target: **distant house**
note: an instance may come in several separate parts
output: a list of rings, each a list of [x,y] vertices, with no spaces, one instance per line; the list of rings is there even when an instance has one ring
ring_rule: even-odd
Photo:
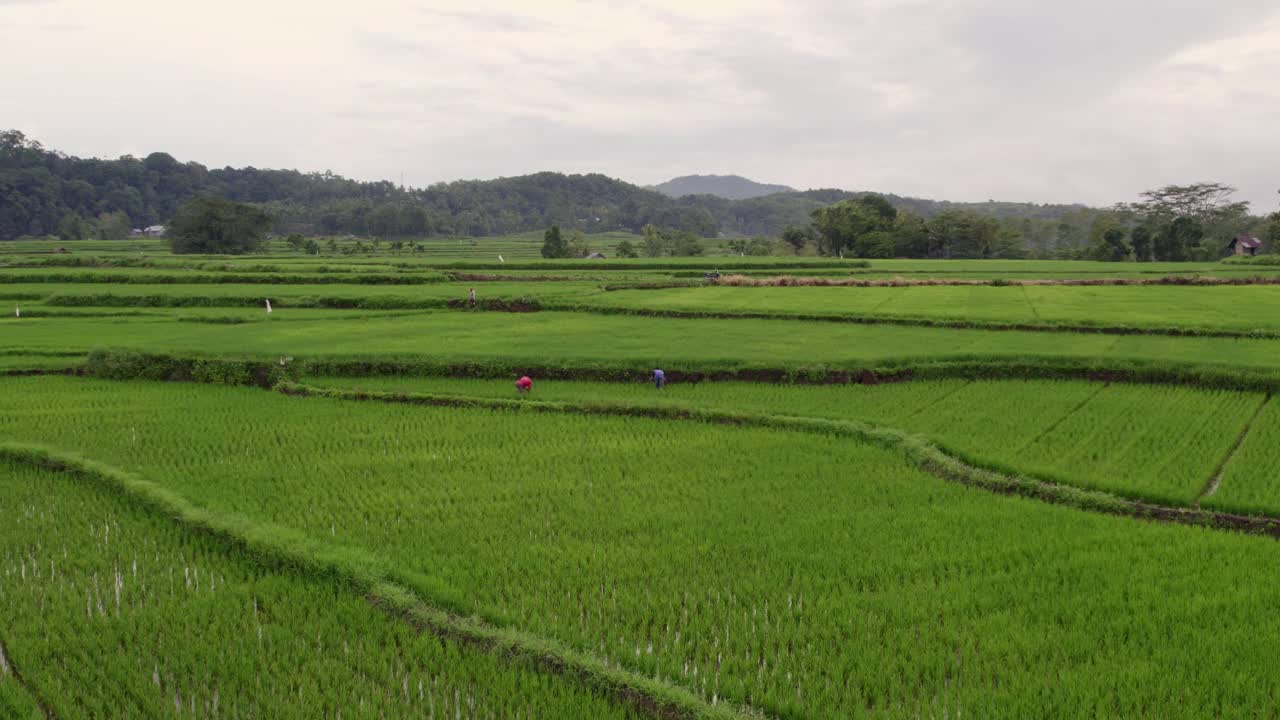
[[[134,228],[130,230],[130,235],[134,237],[139,237],[144,236],[145,232],[142,228]]]
[[[592,252],[583,259],[595,260],[599,260],[606,259],[606,256],[601,253],[597,252]]]
[[[1229,244],[1228,248],[1235,256],[1256,256],[1262,246],[1262,242],[1257,238],[1247,235],[1242,234],[1234,238]]]
[[[164,236],[166,229],[164,225],[154,225],[146,227],[143,231],[143,234],[147,237],[160,237]]]

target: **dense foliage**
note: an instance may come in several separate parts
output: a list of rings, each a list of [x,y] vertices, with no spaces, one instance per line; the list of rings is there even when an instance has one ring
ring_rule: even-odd
[[[174,254],[212,254],[237,255],[256,251],[263,243],[271,222],[270,216],[258,207],[214,197],[197,197],[179,206],[167,229],[167,236]]]
[[[735,201],[705,194],[674,198],[600,175],[566,175],[550,172],[484,181],[460,181],[408,189],[389,182],[358,182],[334,174],[248,168],[209,168],[159,152],[140,158],[127,156],[112,160],[74,157],[46,149],[17,131],[0,132],[0,240],[26,236],[57,236],[64,239],[125,237],[127,230],[169,221],[181,203],[198,195],[213,195],[240,202],[261,204],[275,217],[276,231],[321,235],[349,235],[386,237],[487,236],[544,229],[553,224],[586,232],[625,230],[638,233],[646,225],[705,236],[777,236],[789,225],[806,225],[815,209],[866,194],[835,190],[787,192]],[[1015,203],[954,203],[885,195],[894,206],[927,218],[948,211],[971,211],[1014,229],[1030,250],[1043,244],[1040,237],[1060,221],[1088,211],[1080,206]]]

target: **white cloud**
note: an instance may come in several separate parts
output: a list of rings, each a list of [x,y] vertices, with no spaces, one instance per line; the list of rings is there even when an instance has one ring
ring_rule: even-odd
[[[959,199],[1115,202],[1155,185],[1205,178],[1236,184],[1264,210],[1273,207],[1280,139],[1272,128],[1280,110],[1280,19],[1271,0],[1229,0],[1211,6],[1199,0],[1086,0],[1053,4],[1008,0],[698,0],[549,0],[538,3],[491,0],[375,0],[343,5],[292,0],[235,0],[196,4],[153,0],[0,2],[0,65],[9,69],[0,114],[51,146],[82,155],[158,149],[206,163],[329,169],[363,178],[405,178],[414,183],[541,170],[597,171],[646,183],[689,172],[736,172],[797,186],[844,186]]]

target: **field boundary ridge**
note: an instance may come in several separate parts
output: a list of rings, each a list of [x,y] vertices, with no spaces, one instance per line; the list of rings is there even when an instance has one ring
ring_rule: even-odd
[[[525,296],[481,297],[473,307],[465,297],[412,297],[396,295],[350,296],[307,295],[303,296],[274,296],[266,286],[260,294],[230,295],[123,295],[107,292],[85,293],[20,294],[7,299],[39,301],[44,308],[261,308],[268,299],[276,309],[312,309],[389,311],[434,310],[508,312],[521,313],[554,312],[697,320],[762,320],[786,322],[816,322],[1001,332],[1072,333],[1129,336],[1157,336],[1267,340],[1280,339],[1280,329],[1148,324],[1129,325],[1096,323],[1080,320],[1039,320],[1034,322],[862,313],[679,309],[598,304],[593,302]],[[606,291],[642,288],[604,285]],[[1268,285],[1280,285],[1279,276]],[[1041,281],[1031,281],[1027,284],[1046,284]],[[1097,286],[1102,281],[1087,281]],[[685,284],[670,287],[691,287]]]
[[[1280,394],[1280,371],[1256,368],[1131,360],[1104,361],[1066,356],[1003,356],[957,355],[926,360],[888,359],[865,365],[773,367],[744,364],[697,363],[665,368],[669,383],[733,382],[809,385],[881,384],[944,379],[975,380],[1082,380],[1100,382],[1178,386]],[[395,375],[501,379],[528,375],[542,379],[608,382],[649,382],[652,371],[650,362],[610,365],[577,365],[566,362],[529,362],[462,358],[442,360],[409,355],[286,357],[222,357],[140,352],[126,349],[102,349],[89,352],[81,366],[49,374],[77,374],[104,379],[190,381],[271,388],[281,381],[313,376],[373,377]],[[38,352],[19,351],[16,355],[43,355]],[[58,358],[78,355],[57,353]]]
[[[405,393],[324,388],[288,381],[277,385],[275,390],[291,397],[314,397],[353,401],[371,401],[455,408],[478,408],[536,412],[637,417],[665,420],[689,420],[713,424],[746,426],[841,436],[884,448],[900,450],[914,464],[935,477],[999,494],[1019,496],[1088,511],[1154,521],[1263,535],[1280,539],[1280,518],[1247,515],[1164,505],[985,467],[952,454],[922,435],[854,420],[838,420],[797,416],[734,412],[684,407],[600,402],[578,403],[477,397],[428,393]]]
[[[804,313],[777,311],[698,310],[617,306],[553,300],[523,299],[521,305],[551,312],[573,312],[606,315],[622,315],[676,319],[762,320],[844,323],[863,325],[885,325],[942,329],[1013,332],[1073,333],[1132,336],[1137,335],[1246,339],[1280,339],[1280,330],[1262,328],[1238,329],[1192,326],[1134,325],[1111,325],[1072,321],[1015,322],[1008,321],[936,318],[927,316],[824,313]],[[463,301],[452,299],[446,302],[447,308],[457,310],[466,309]],[[478,310],[502,311],[502,305],[480,303]]]
[[[212,537],[279,571],[306,573],[364,595],[373,605],[412,624],[417,630],[492,653],[508,661],[558,675],[599,691],[615,701],[662,720],[768,720],[762,710],[736,706],[728,702],[709,702],[682,686],[664,683],[519,629],[493,625],[476,616],[465,614],[463,597],[437,579],[401,570],[363,549],[330,545],[291,528],[258,522],[236,514],[220,514],[198,506],[177,493],[134,474],[78,455],[31,444],[0,441],[0,457],[95,483],[173,521],[187,530]]]

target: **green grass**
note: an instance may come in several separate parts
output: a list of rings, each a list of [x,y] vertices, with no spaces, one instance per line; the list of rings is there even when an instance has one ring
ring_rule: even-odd
[[[0,505],[10,513],[0,540],[4,580],[0,585],[0,624],[9,659],[28,685],[60,718],[188,715],[279,717],[451,715],[459,711],[481,716],[631,717],[573,683],[502,663],[497,657],[424,635],[373,606],[357,592],[305,574],[271,571],[214,539],[189,532],[163,516],[140,509],[89,481],[0,460]],[[12,682],[0,684],[0,707],[24,708]]]
[[[642,674],[793,717],[917,715],[927,707],[953,715],[1018,717],[1053,708],[1065,716],[1134,715],[1189,717],[1234,715],[1275,701],[1267,649],[1280,635],[1264,578],[1280,552],[1275,542],[1194,528],[1149,525],[988,494],[939,481],[908,466],[902,455],[831,436],[653,420],[428,408],[290,398],[249,389],[42,378],[4,381],[1,437],[33,438],[125,467],[213,511],[289,525],[326,544],[364,549],[454,590],[480,614],[597,654]]]

